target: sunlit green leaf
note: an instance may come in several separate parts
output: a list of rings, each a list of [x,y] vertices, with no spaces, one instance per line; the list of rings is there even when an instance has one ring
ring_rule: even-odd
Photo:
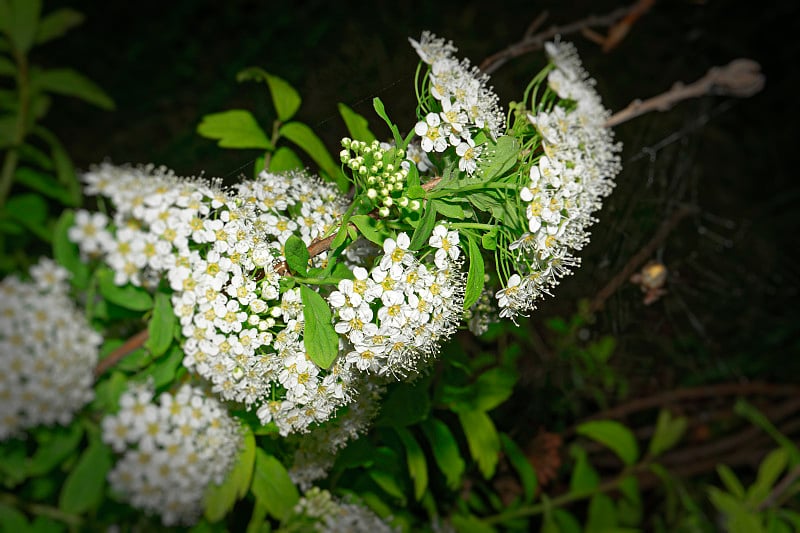
[[[756,506],[762,502],[770,493],[774,485],[788,464],[789,455],[786,449],[779,448],[770,452],[762,461],[758,470],[756,480],[748,489],[746,495],[746,499],[749,504]]]
[[[382,246],[387,236],[385,232],[381,227],[380,221],[373,218],[367,215],[355,215],[350,218],[350,222],[356,226],[361,234],[368,240],[373,243]]]
[[[519,144],[516,138],[511,136],[502,136],[497,139],[496,144],[490,142],[481,156],[476,173],[482,180],[487,181],[502,176],[507,172],[516,164],[519,153]]]
[[[410,244],[409,249],[413,251],[419,250],[428,240],[432,232],[436,222],[436,216],[435,201],[428,201],[424,213],[420,222],[414,231],[410,240]]]
[[[349,187],[349,183],[339,167],[334,161],[321,140],[307,125],[299,122],[290,122],[282,125],[279,131],[280,135],[294,143],[307,153],[327,176],[329,180],[335,181],[342,191],[346,191]]]
[[[255,452],[255,466],[252,478],[251,490],[257,502],[265,507],[271,516],[279,520],[288,514],[299,500],[299,493],[285,468],[279,460],[256,447]]]
[[[204,137],[218,140],[218,146],[225,148],[238,148],[245,149],[250,148],[272,150],[274,147],[251,113],[245,110],[230,110],[223,112],[205,115],[197,128],[197,132]]]
[[[638,445],[636,439],[631,431],[619,422],[611,420],[601,420],[599,421],[591,421],[580,424],[576,429],[577,433],[590,438],[608,447],[618,455],[626,465],[631,465],[635,463],[639,455]]]
[[[586,451],[579,446],[573,445],[570,450],[570,453],[575,460],[575,463],[570,480],[570,492],[574,492],[582,494],[591,492],[599,485],[600,479],[599,475],[589,462]]]
[[[672,418],[671,414],[667,409],[662,409],[659,414],[654,434],[649,445],[649,453],[653,456],[657,456],[670,449],[681,439],[688,425],[688,419],[685,417]]]
[[[284,253],[287,264],[292,272],[305,276],[307,273],[309,257],[310,258],[308,249],[303,240],[299,237],[295,235],[291,235],[286,241],[284,245]]]
[[[731,468],[723,464],[719,464],[716,468],[718,475],[729,492],[734,496],[743,500],[745,496],[745,489]]]
[[[343,103],[339,103],[338,108],[352,139],[359,140],[370,144],[376,138],[369,128],[369,124],[367,119],[354,111],[349,107]]]
[[[281,145],[271,156],[269,164],[269,171],[277,173],[292,170],[298,170],[303,168],[303,164],[301,160],[292,149]]]
[[[471,455],[478,465],[480,471],[486,479],[492,478],[499,458],[500,446],[500,440],[493,422],[489,416],[483,411],[463,411],[458,413],[458,416],[465,434]]]
[[[405,148],[404,140],[400,135],[398,128],[389,118],[385,110],[385,106],[378,96],[373,99],[373,106],[376,112],[384,121],[390,129],[395,142],[395,146],[401,148]]]
[[[329,305],[320,294],[304,285],[300,285],[300,289],[304,312],[304,345],[308,356],[315,364],[324,369],[329,368],[338,355],[339,338],[333,327],[331,320],[332,316]]]
[[[470,237],[468,239],[468,249],[469,267],[464,298],[463,307],[466,310],[476,303],[480,297],[485,283],[484,274],[484,263],[481,251],[474,239]]]
[[[284,122],[290,119],[296,112],[299,108],[302,100],[298,92],[285,80],[277,76],[270,74],[258,67],[250,67],[239,72],[237,76],[237,81],[264,81],[268,84],[273,104],[279,120]]]

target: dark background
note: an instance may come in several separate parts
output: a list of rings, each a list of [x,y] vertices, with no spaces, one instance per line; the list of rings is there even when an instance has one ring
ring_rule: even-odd
[[[631,383],[629,396],[702,383],[757,380],[797,381],[800,362],[797,243],[798,201],[796,129],[797,109],[798,11],[793,2],[770,3],[678,0],[660,2],[636,24],[618,47],[608,54],[580,35],[571,35],[608,108],[618,111],[633,99],[655,95],[678,81],[691,82],[712,67],[742,56],[759,60],[766,75],[766,90],[747,100],[712,95],[686,102],[665,113],[652,114],[616,128],[617,137],[624,142],[623,169],[616,190],[599,215],[590,246],[582,252],[583,264],[521,328],[521,338],[549,337],[543,318],[574,313],[579,298],[590,298],[653,236],[659,224],[683,204],[698,207],[699,213],[682,221],[656,252],[670,271],[666,297],[646,307],[638,288],[625,283],[583,335],[613,334],[618,342],[613,364]],[[235,82],[238,70],[256,65],[293,83],[304,99],[297,118],[311,125],[333,152],[346,132],[335,105],[342,101],[369,118],[375,133],[389,135],[372,113],[371,99],[379,95],[393,120],[407,127],[414,122],[413,76],[418,59],[406,40],[428,29],[453,41],[474,63],[520,39],[529,23],[545,9],[550,14],[543,28],[606,12],[625,4],[603,1],[565,3],[556,1],[394,3],[341,1],[275,2],[193,0],[110,2],[45,2],[45,10],[69,4],[88,15],[85,24],[66,37],[42,49],[34,61],[78,68],[102,86],[116,101],[118,110],[106,113],[66,99],[57,102],[48,120],[81,169],[100,161],[166,164],[184,176],[203,172],[230,180],[250,171],[257,152],[224,150],[194,133],[202,115],[232,108],[252,109],[267,130],[273,118],[265,85]],[[541,52],[513,59],[494,74],[492,80],[504,103],[519,97],[529,78],[545,64]],[[548,364],[540,351],[530,348],[529,366]],[[537,387],[535,371],[528,378]]]

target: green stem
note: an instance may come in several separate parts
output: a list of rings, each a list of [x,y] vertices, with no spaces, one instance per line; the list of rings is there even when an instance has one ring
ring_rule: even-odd
[[[541,514],[554,507],[562,507],[574,502],[590,498],[598,494],[610,492],[617,489],[627,479],[646,469],[652,461],[653,457],[645,457],[640,463],[626,468],[616,478],[603,482],[593,489],[589,490],[566,493],[538,504],[526,506],[481,519],[485,524],[495,524],[518,518],[533,516]]]
[[[34,516],[43,516],[51,518],[75,527],[80,526],[83,522],[82,517],[64,512],[54,507],[41,504],[24,501],[12,494],[6,493],[0,493],[0,503],[16,508],[21,509]]]
[[[503,190],[514,189],[518,188],[517,184],[509,183],[477,183],[479,184],[468,185],[460,187],[454,188],[437,189],[435,192],[431,191],[427,196],[428,199],[434,199],[447,196],[450,196],[454,193],[458,193],[476,191],[482,191],[494,189]]]
[[[0,208],[4,207],[10,191],[19,159],[19,146],[23,143],[26,133],[26,125],[29,108],[30,91],[28,76],[29,76],[27,58],[24,54],[15,50],[14,54],[17,64],[17,84],[19,95],[19,108],[17,113],[14,138],[5,158],[0,175]]]
[[[485,230],[489,231],[496,227],[494,224],[463,222],[465,223],[453,223],[448,226],[452,228],[463,229],[472,229]]]
[[[306,278],[297,276],[293,276],[293,278],[296,282],[305,284],[310,285],[337,285],[341,279],[337,278]]]

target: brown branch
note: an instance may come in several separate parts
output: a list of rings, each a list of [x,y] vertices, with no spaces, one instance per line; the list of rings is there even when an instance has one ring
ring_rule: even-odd
[[[618,419],[643,410],[660,407],[682,401],[727,396],[758,394],[772,396],[787,396],[800,395],[800,385],[778,384],[763,382],[751,382],[749,383],[728,383],[673,390],[643,398],[639,398],[593,415],[585,419],[586,421],[600,419]]]
[[[541,49],[546,41],[550,40],[559,35],[566,35],[580,32],[587,27],[610,27],[640,7],[638,1],[629,6],[616,9],[604,15],[592,15],[572,23],[559,26],[555,25],[535,35],[528,35],[527,30],[525,36],[519,41],[498,52],[491,55],[482,61],[479,68],[485,73],[490,74],[499,68],[508,61],[516,57]]]
[[[106,371],[132,352],[141,347],[145,343],[149,336],[149,331],[146,329],[137,333],[99,362],[95,368],[94,373],[95,379],[99,378]]]
[[[633,273],[652,256],[656,250],[683,218],[695,213],[698,209],[690,207],[683,207],[674,212],[670,218],[663,222],[651,240],[633,256],[629,260],[618,274],[613,277],[595,296],[590,304],[589,311],[594,313],[602,309],[606,301],[624,284],[628,281]]]
[[[722,67],[712,67],[703,77],[688,85],[678,82],[668,91],[643,101],[634,99],[627,107],[611,116],[605,123],[605,127],[612,127],[652,111],[666,111],[681,101],[710,94],[716,94],[740,97],[748,97],[754,95],[763,88],[765,80],[758,63],[749,59],[739,58]]]

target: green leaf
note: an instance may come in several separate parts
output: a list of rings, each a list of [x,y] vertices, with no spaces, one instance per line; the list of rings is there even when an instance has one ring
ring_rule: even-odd
[[[67,513],[81,514],[97,507],[102,502],[106,476],[112,465],[111,455],[107,447],[97,437],[91,439],[90,443],[64,482],[59,497],[59,509]]]
[[[59,218],[55,227],[53,239],[53,254],[55,260],[72,274],[71,282],[77,287],[84,290],[88,285],[89,277],[89,270],[87,265],[81,260],[79,250],[77,245],[69,240],[68,233],[69,228],[74,225],[74,212],[71,210],[65,210]]]
[[[672,418],[671,414],[667,409],[662,409],[659,413],[657,424],[654,434],[649,444],[648,453],[655,457],[672,448],[682,437],[686,430],[689,420],[685,417]]]
[[[15,76],[17,72],[17,68],[14,62],[4,56],[0,56],[0,76]]]
[[[473,515],[456,514],[451,516],[450,521],[453,527],[457,533],[493,533],[497,530],[490,525],[483,522],[478,518]]]
[[[436,215],[435,200],[427,203],[424,213],[418,225],[413,232],[410,242],[409,249],[413,251],[419,250],[428,240],[432,232],[436,222]]]
[[[618,512],[617,514],[620,525],[633,527],[641,525],[643,517],[643,505],[637,477],[632,475],[623,479],[619,485],[619,490],[622,496],[617,502]]]
[[[608,447],[618,455],[626,465],[631,465],[635,463],[639,455],[638,444],[632,432],[619,422],[611,420],[604,420],[600,421],[591,421],[581,424],[576,428],[576,432],[592,439]]]
[[[65,205],[73,207],[77,206],[71,194],[54,178],[44,173],[25,167],[21,167],[16,170],[15,177],[15,181],[20,184],[32,189],[41,194],[54,199]]]
[[[205,115],[197,128],[197,133],[205,137],[218,140],[218,146],[225,148],[256,149],[272,150],[274,147],[251,113],[245,110],[230,110],[223,112]]]
[[[350,222],[356,226],[361,234],[369,241],[378,245],[378,246],[382,246],[387,236],[386,232],[381,227],[381,222],[367,215],[354,215],[350,218]]]
[[[253,476],[256,448],[255,438],[249,426],[241,425],[243,443],[235,465],[228,474],[221,485],[210,484],[204,495],[204,515],[209,522],[216,522],[223,519],[233,508],[236,501],[244,497],[249,491]]]
[[[436,464],[445,476],[447,485],[452,490],[458,489],[465,469],[465,463],[461,456],[458,444],[448,426],[440,420],[435,418],[431,418],[422,422],[420,427],[430,444]]]
[[[100,293],[106,300],[121,307],[135,311],[146,311],[152,308],[153,304],[153,300],[149,293],[142,287],[137,287],[129,283],[123,286],[117,286],[114,282],[114,272],[107,268],[104,268],[97,273],[98,285]]]
[[[281,125],[279,134],[297,145],[308,154],[326,175],[329,180],[335,181],[342,191],[346,191],[349,187],[349,183],[340,168],[333,160],[331,156],[318,136],[305,124],[298,122],[291,122]]]
[[[41,11],[41,0],[3,0],[0,4],[5,4],[0,12],[0,33],[6,33],[14,47],[21,55],[25,55],[34,43]]]
[[[500,440],[494,424],[489,416],[484,411],[462,411],[457,414],[463,428],[472,457],[478,464],[479,470],[487,480],[493,476],[499,457],[500,447]]]
[[[535,471],[527,458],[522,451],[514,441],[504,433],[499,434],[504,453],[516,471],[522,483],[524,492],[524,502],[529,503],[533,500],[538,482]]]
[[[587,523],[585,529],[586,533],[596,533],[612,531],[618,531],[618,524],[616,508],[612,499],[606,494],[599,493],[592,496],[589,502]]]
[[[378,96],[373,99],[373,106],[376,112],[384,121],[389,127],[395,142],[396,147],[405,149],[405,144],[403,138],[401,137],[397,126],[391,121],[386,113],[384,105]]]
[[[303,163],[293,150],[287,147],[281,146],[271,156],[269,164],[269,171],[277,173],[292,170],[298,170],[303,168]]]
[[[56,69],[37,71],[32,76],[32,83],[39,89],[51,93],[74,97],[106,110],[113,110],[115,105],[112,99],[95,83],[83,75],[72,69],[62,68]]]
[[[405,481],[406,477],[401,467],[401,459],[396,451],[387,447],[383,446],[376,449],[373,454],[374,466],[367,471],[370,478],[382,489],[389,495],[395,497],[404,507],[406,502],[406,485]]]
[[[304,309],[304,345],[308,356],[315,364],[324,369],[329,368],[338,355],[339,338],[331,322],[332,315],[328,304],[320,294],[304,285],[300,286],[301,297]]]
[[[460,220],[465,218],[465,214],[463,208],[457,204],[447,203],[441,200],[435,200],[435,206],[436,210],[446,218],[453,220]]]
[[[165,356],[150,364],[141,373],[142,377],[149,376],[153,378],[154,387],[158,389],[172,382],[175,378],[179,369],[180,369],[184,354],[182,349],[178,344],[173,344]]]
[[[514,386],[518,378],[518,373],[508,368],[496,367],[483,372],[471,385],[460,387],[444,385],[441,401],[449,405],[453,411],[472,410],[489,411],[502,403],[512,394]]]
[[[401,382],[391,388],[382,403],[380,414],[374,423],[378,427],[403,427],[417,423],[427,418],[430,411],[430,399],[427,389],[429,382],[425,380],[418,380],[412,383]]]
[[[265,507],[270,515],[279,520],[288,515],[299,500],[299,494],[284,466],[274,457],[269,455],[260,448],[255,448],[255,466],[252,478],[251,490],[255,497],[257,502]]]
[[[240,71],[237,75],[237,81],[264,81],[268,84],[274,107],[279,120],[283,122],[287,121],[296,113],[301,103],[301,98],[297,91],[287,82],[283,79],[277,76],[270,74],[258,67],[251,67]]]
[[[570,480],[570,492],[581,494],[591,493],[599,484],[600,480],[599,475],[589,462],[586,451],[581,447],[577,445],[573,445],[570,449],[570,454],[575,460],[575,465],[572,472]]]
[[[485,249],[491,251],[495,250],[497,246],[496,241],[498,231],[498,227],[494,226],[492,229],[482,235],[481,240],[481,246]]]
[[[145,346],[155,358],[159,357],[166,352],[173,340],[173,333],[176,322],[176,319],[170,299],[168,295],[161,292],[156,293],[153,309],[153,314],[148,325],[149,336]]]
[[[50,145],[51,151],[51,155],[54,165],[57,179],[67,190],[71,198],[69,205],[79,206],[82,200],[82,187],[70,158],[67,152],[56,136],[48,130],[40,126],[34,128],[33,133],[38,136]]]
[[[84,15],[76,10],[69,8],[61,8],[53,11],[42,18],[37,29],[35,40],[35,44],[43,44],[62,36],[71,29],[81,24],[84,20]]]
[[[490,142],[486,147],[479,161],[476,175],[480,176],[482,181],[488,181],[503,175],[511,169],[516,164],[519,153],[519,143],[515,137],[507,136],[502,136],[497,139],[496,144]]]
[[[284,254],[288,265],[292,272],[303,276],[307,275],[308,264],[310,256],[307,248],[303,240],[299,237],[295,235],[290,235],[286,241],[284,247]]]
[[[369,144],[376,139],[375,135],[370,131],[368,120],[343,103],[339,103],[338,108],[352,139],[363,141]]]
[[[710,501],[718,511],[724,515],[724,526],[727,531],[731,533],[760,533],[764,532],[761,521],[757,514],[750,510],[739,500],[715,487],[708,487]]]
[[[468,245],[469,267],[463,305],[463,309],[466,310],[476,303],[480,297],[485,283],[484,263],[481,251],[475,241],[472,237],[468,237]]]
[[[118,371],[113,371],[108,379],[104,379],[98,382],[95,386],[95,397],[91,404],[92,410],[114,413],[118,410],[119,399],[122,394],[127,388],[127,379],[123,373]]]
[[[775,483],[788,464],[789,456],[788,452],[782,447],[772,451],[764,458],[759,467],[756,480],[748,489],[746,495],[746,501],[751,505],[755,507],[759,505],[770,493]]]
[[[37,448],[33,456],[28,459],[28,464],[26,469],[29,476],[39,476],[49,472],[73,453],[77,448],[84,434],[83,429],[80,424],[74,423],[65,428],[57,427],[47,433],[47,440],[41,443]]]
[[[723,464],[719,464],[716,468],[718,475],[729,492],[736,497],[743,500],[745,496],[745,489],[731,468]]]
[[[50,242],[53,238],[53,232],[46,226],[48,206],[45,200],[38,194],[27,193],[15,195],[8,199],[4,208],[0,213],[7,216],[16,221],[45,242]]]
[[[395,432],[397,433],[405,448],[408,471],[414,485],[414,492],[415,500],[420,501],[428,485],[428,476],[427,463],[424,452],[415,438],[408,429],[400,427],[394,427]]]
[[[27,518],[23,513],[12,507],[0,502],[0,531],[16,532],[21,533],[25,533],[31,530]]]

